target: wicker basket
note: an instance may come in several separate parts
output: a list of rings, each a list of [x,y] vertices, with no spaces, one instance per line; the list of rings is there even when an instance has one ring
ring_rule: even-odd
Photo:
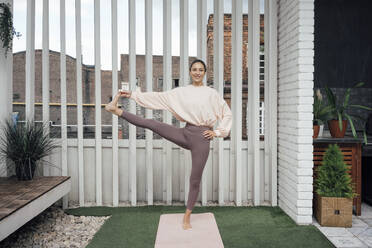
[[[321,226],[340,227],[352,227],[352,198],[325,197],[322,197],[316,194],[316,211],[315,215],[318,222]]]

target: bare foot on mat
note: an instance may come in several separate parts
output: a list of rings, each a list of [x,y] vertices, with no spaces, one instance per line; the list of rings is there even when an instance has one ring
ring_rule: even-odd
[[[186,216],[185,214],[183,221],[183,229],[186,230],[191,229],[192,227],[190,223],[190,216]]]

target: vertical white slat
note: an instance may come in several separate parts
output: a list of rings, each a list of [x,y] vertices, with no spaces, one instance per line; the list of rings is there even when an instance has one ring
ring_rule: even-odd
[[[153,40],[152,35],[152,0],[146,0],[145,3],[145,47],[146,51],[145,58],[146,87],[146,88],[149,93],[153,90],[153,80],[152,57],[152,44]],[[147,183],[146,187],[147,195],[147,201],[148,205],[153,205],[153,133],[150,129],[146,129],[146,167]],[[147,108],[145,114],[147,119],[153,119],[153,111]]]
[[[61,156],[62,172],[62,176],[68,176],[67,165],[67,110],[66,89],[67,91],[66,82],[66,41],[65,18],[65,0],[61,0],[60,3],[60,46],[61,50],[60,59],[61,90],[61,137],[62,145]],[[63,197],[63,208],[68,208],[68,197],[67,195]]]
[[[95,155],[96,159],[96,204],[101,207],[102,203],[102,148],[101,113],[101,54],[100,27],[100,0],[94,0],[94,37],[95,75],[95,139],[96,145],[95,147],[96,151]]]
[[[163,81],[163,90],[166,91],[171,90],[172,86],[172,72],[171,39],[171,24],[172,20],[171,11],[171,0],[164,0],[163,3]],[[167,204],[170,205],[172,202],[172,143],[163,138],[163,144],[164,150],[163,155],[163,159],[166,171],[166,186],[165,199]],[[172,117],[170,111],[164,111],[164,122],[172,125]]]
[[[224,95],[224,0],[214,0],[214,9],[213,26],[214,34],[213,41],[214,71],[214,81],[216,90],[220,93],[221,97],[225,96]],[[218,164],[218,201],[220,206],[224,205],[224,174],[223,151],[223,138],[218,138],[214,140],[213,150]]]
[[[76,29],[75,27],[76,35],[76,76],[77,108],[77,122],[78,152],[78,167],[79,201],[79,206],[85,206],[84,174],[84,155],[83,132],[83,107],[82,84],[82,56],[81,33],[81,0],[75,0],[75,17],[76,23],[75,21]]]
[[[264,103],[266,103],[266,106],[270,106],[271,99],[270,98],[270,88],[269,79],[270,69],[269,65],[270,57],[270,49],[269,51],[270,43],[269,45],[270,39],[270,29],[269,25],[271,17],[269,13],[269,2],[266,0],[264,0],[264,34],[268,34],[264,36]],[[270,144],[271,140],[271,135],[270,137],[271,130],[268,128],[270,124],[270,113],[268,108],[264,113],[263,118],[264,116],[265,122],[261,124],[264,125],[264,167],[266,172],[267,168],[270,168],[271,158],[271,148]],[[266,199],[266,195],[262,198]],[[270,181],[269,184],[270,187]],[[270,171],[269,172],[271,175]]]
[[[233,126],[232,145],[232,153],[234,157],[236,170],[235,173],[236,186],[235,191],[236,195],[235,198],[235,202],[237,206],[241,206],[242,200],[242,161],[241,157],[242,153],[242,125],[241,127],[242,119],[242,51],[242,0],[237,0],[232,2],[232,56],[231,60],[232,66],[232,77],[231,84],[232,88],[231,93],[232,106],[234,114]]]
[[[188,18],[189,10],[189,0],[180,0],[180,86],[186,86],[189,82],[189,52],[188,48],[189,44],[189,34],[188,36],[189,28]],[[188,156],[190,152],[186,149],[180,148],[180,163],[181,173],[184,172],[184,189],[183,194],[180,195],[180,200],[184,199],[185,205],[187,204],[189,189],[189,181],[191,165],[190,156]],[[185,127],[185,123],[181,123],[181,127]]]
[[[259,205],[261,201],[260,190],[260,166],[259,143],[259,93],[260,89],[259,78],[259,51],[260,39],[259,0],[249,0],[248,5],[249,12],[248,19],[248,95],[248,102],[250,130],[248,130],[248,154],[251,154],[252,161],[248,161],[253,164],[253,205]]]
[[[26,105],[25,107],[26,119],[34,120],[34,114],[35,92],[35,0],[27,0],[26,35],[26,62],[25,69],[26,93],[25,91]]]
[[[115,96],[118,90],[118,39],[117,16],[117,0],[111,0],[111,8],[112,42],[112,97],[116,97]],[[112,145],[113,167],[112,174],[113,182],[112,180],[113,194],[113,206],[118,206],[119,200],[119,186],[118,182],[119,178],[118,163],[118,115],[112,115]]]
[[[129,81],[131,89],[135,89],[136,85],[136,46],[135,41],[136,33],[135,26],[136,28],[135,19],[135,0],[129,0]],[[136,169],[137,165],[136,156],[136,126],[129,124],[129,157],[130,177],[131,205],[136,207],[137,201],[137,196],[136,198],[137,193],[136,182]],[[130,100],[130,112],[136,114],[136,106],[134,102]]]
[[[197,1],[197,57],[205,62],[206,62],[206,53],[207,45],[206,41],[207,33],[206,26],[207,28],[207,1]],[[206,164],[202,175],[202,185],[201,189],[202,189],[201,195],[202,203],[203,206],[207,204],[207,177],[209,168]],[[203,78],[203,82],[205,86],[206,85],[206,81],[207,75]],[[209,154],[210,157],[213,154]]]
[[[5,48],[3,48],[3,43],[4,42],[0,41],[0,84],[2,88],[0,92],[0,120],[4,120],[12,115],[13,90],[13,51],[11,48],[5,55]],[[8,177],[7,165],[7,161],[3,160],[0,160],[0,177]],[[10,10],[13,15],[13,0],[1,0],[0,2],[9,4]],[[4,130],[0,130],[0,137],[3,137]]]
[[[49,123],[45,127],[45,132],[48,133],[50,132],[49,122],[50,118],[49,109],[49,104],[50,100],[49,89],[50,80],[49,75],[49,0],[43,0],[43,9],[42,40],[42,47],[43,45],[42,52],[42,109],[43,123]],[[43,163],[43,176],[49,176],[49,167],[47,163]],[[46,160],[49,161],[49,156],[47,156]]]
[[[207,1],[197,1],[197,57],[205,62],[206,62],[207,50]],[[204,84],[206,83],[206,79],[207,77],[206,76],[203,80]]]
[[[270,200],[272,206],[277,206],[277,2],[273,1],[265,0],[265,23],[264,27],[265,39],[265,101],[268,101],[265,108],[265,154],[268,154],[270,173]],[[266,138],[270,141],[266,145]],[[269,152],[266,152],[267,148]]]

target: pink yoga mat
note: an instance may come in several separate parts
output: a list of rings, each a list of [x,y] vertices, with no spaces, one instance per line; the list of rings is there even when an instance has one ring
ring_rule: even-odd
[[[190,221],[192,229],[185,230],[182,228],[183,218],[184,214],[164,214],[160,216],[160,219],[155,244],[155,248],[203,248],[208,247],[219,248],[224,247],[213,213],[203,213],[199,214],[191,214]]]

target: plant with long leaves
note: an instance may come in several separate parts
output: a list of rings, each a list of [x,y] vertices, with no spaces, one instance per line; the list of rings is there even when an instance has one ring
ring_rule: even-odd
[[[331,108],[330,109],[331,118],[338,121],[341,132],[343,128],[342,125],[342,120],[346,120],[349,122],[352,133],[354,138],[357,138],[357,134],[354,125],[353,120],[359,119],[365,122],[364,118],[356,114],[352,113],[351,108],[357,109],[361,109],[366,110],[371,112],[372,108],[366,106],[355,104],[349,104],[351,90],[354,88],[358,88],[363,86],[365,82],[360,82],[351,87],[346,90],[343,97],[343,101],[339,101],[336,96],[328,86],[325,86],[326,95],[327,95],[328,104]],[[364,143],[367,143],[367,138],[365,130],[363,130]]]
[[[316,90],[314,95],[313,114],[313,125],[320,125],[324,123],[327,119],[332,107],[328,105],[326,105],[323,101],[323,97],[319,89],[317,90]]]
[[[1,158],[10,162],[8,166],[15,166],[15,171],[19,180],[30,180],[33,178],[35,170],[39,161],[40,161],[45,157],[51,154],[52,152],[57,146],[56,142],[50,136],[45,127],[46,127],[47,123],[39,125],[32,121],[27,121],[24,123],[15,124],[12,119],[7,119],[2,126],[2,135],[0,138],[0,154]]]

